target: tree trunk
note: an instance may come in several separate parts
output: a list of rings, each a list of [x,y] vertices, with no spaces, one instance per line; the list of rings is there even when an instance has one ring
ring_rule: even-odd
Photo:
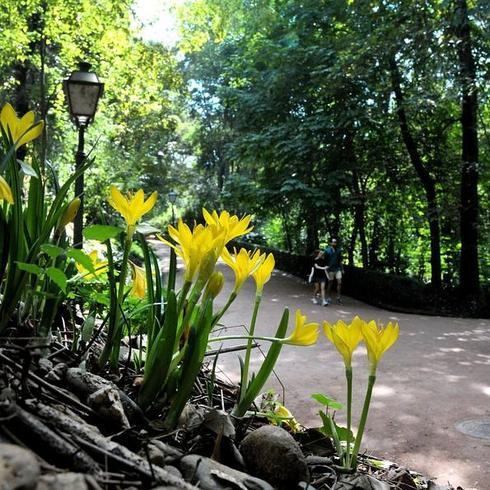
[[[356,171],[353,171],[353,189],[356,196],[356,201],[354,215],[356,234],[358,233],[361,245],[361,253],[363,268],[369,268],[368,246],[366,237],[365,222],[365,211],[366,203],[365,186],[360,180]]]
[[[401,134],[412,164],[421,182],[425,192],[427,204],[427,217],[430,231],[431,273],[431,285],[436,288],[441,288],[441,266],[440,243],[440,229],[435,180],[431,175],[424,165],[409,127],[404,106],[404,96],[401,87],[401,77],[394,55],[390,60],[390,68],[392,87],[395,97]]]
[[[472,51],[471,35],[468,14],[467,0],[456,0],[455,14],[456,18],[456,31],[459,61],[460,79],[462,94],[462,113],[461,117],[462,135],[461,193],[460,222],[461,236],[460,285],[467,294],[476,295],[479,290],[478,235],[478,217],[479,213],[478,194],[478,162],[479,156],[477,126],[477,117],[478,107],[475,63]]]

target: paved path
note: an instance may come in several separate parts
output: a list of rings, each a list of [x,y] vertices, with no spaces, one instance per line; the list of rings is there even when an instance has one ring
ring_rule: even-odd
[[[344,319],[348,322],[356,313],[366,320],[374,319],[386,323],[390,320],[399,321],[400,338],[393,348],[386,353],[380,364],[363,446],[368,451],[437,478],[440,484],[449,482],[467,489],[490,490],[490,440],[474,438],[463,434],[455,429],[456,422],[469,419],[490,419],[490,320],[448,318],[392,313],[346,297],[342,306],[321,307],[311,303],[310,287],[298,279],[276,270],[271,280],[265,287],[263,301],[257,324],[257,334],[273,335],[285,306],[289,307],[293,318],[297,307],[313,321]],[[310,347],[284,346],[276,368],[277,375],[285,389],[285,403],[301,423],[310,426],[319,425],[318,406],[310,397],[312,393],[321,392],[345,403],[345,381],[343,364],[339,355],[322,334],[317,345]],[[254,294],[254,282],[248,280],[237,299],[223,319],[229,334],[244,331],[239,325],[249,325]],[[367,369],[365,348],[359,348],[354,355],[354,424],[358,420],[364,395]],[[231,380],[239,380],[239,367],[237,352],[221,355],[220,365]],[[222,264],[218,264],[226,277],[225,289],[218,298],[217,304],[224,303],[233,284],[233,274]],[[267,386],[281,391],[281,385],[277,379],[271,379]],[[255,351],[252,366],[259,366],[260,353]]]

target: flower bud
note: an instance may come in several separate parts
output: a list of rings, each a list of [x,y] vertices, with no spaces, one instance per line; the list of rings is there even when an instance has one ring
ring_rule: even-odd
[[[216,298],[221,291],[224,285],[225,279],[223,273],[215,270],[211,276],[208,282],[205,290],[204,297],[205,298],[211,297],[212,299]]]
[[[64,212],[59,222],[57,229],[60,231],[65,228],[67,224],[68,224],[74,220],[78,212],[81,202],[80,198],[76,197],[69,203]]]
[[[199,268],[199,272],[197,282],[202,288],[207,282],[213,273],[219,255],[218,251],[213,247],[202,259]]]

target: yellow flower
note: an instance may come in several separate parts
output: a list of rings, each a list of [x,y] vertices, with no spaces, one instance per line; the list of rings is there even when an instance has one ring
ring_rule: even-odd
[[[274,414],[278,417],[282,419],[281,422],[290,428],[292,432],[296,432],[301,429],[299,424],[293,415],[288,408],[281,404],[278,404],[277,408],[275,409]],[[278,425],[278,421],[277,418],[272,418],[271,416],[270,420],[273,425]]]
[[[90,272],[81,264],[77,262],[76,267],[79,272],[83,277],[84,280],[89,281],[97,278],[101,275],[107,272],[108,268],[108,262],[106,261],[99,260],[97,251],[95,250],[88,254],[88,258],[89,257],[95,270],[95,273]]]
[[[305,323],[306,319],[306,316],[302,315],[299,309],[296,312],[296,318],[295,327],[293,333],[288,337],[282,340],[282,343],[291,344],[289,345],[307,346],[315,344],[318,338],[319,332],[319,323]]]
[[[224,244],[224,232],[216,233],[218,229],[211,229],[200,224],[194,227],[192,231],[180,218],[176,228],[170,225],[168,228],[169,235],[175,243],[172,243],[158,236],[161,241],[174,249],[177,255],[181,257],[184,262],[185,268],[184,280],[188,283],[192,281],[204,262],[208,271],[213,267],[223,248]],[[210,258],[214,258],[214,263],[210,264]]]
[[[275,264],[274,256],[270,252],[269,254],[253,274],[253,277],[256,283],[256,289],[259,295],[262,291],[265,283],[270,280],[271,274],[274,268]]]
[[[323,324],[324,332],[327,337],[337,349],[342,356],[346,367],[350,368],[351,366],[353,352],[357,347],[359,343],[363,338],[361,331],[362,326],[365,322],[357,316],[352,321],[350,325],[348,325],[341,320],[332,325],[325,320]]]
[[[145,269],[131,262],[132,267],[133,271],[133,282],[130,294],[141,299],[145,298],[147,285],[146,280],[146,276]]]
[[[122,215],[129,227],[134,227],[144,214],[148,213],[155,205],[157,198],[157,193],[155,190],[145,201],[144,192],[142,189],[138,190],[135,194],[128,194],[127,197],[122,194],[117,187],[111,186],[110,190],[109,203],[112,207]]]
[[[255,272],[264,260],[264,256],[260,254],[260,251],[255,251],[253,254],[249,251],[243,248],[237,253],[235,249],[233,257],[226,248],[224,248],[221,257],[226,264],[235,272],[235,281],[234,292],[238,293],[247,278]]]
[[[252,230],[252,226],[249,227],[251,216],[247,215],[243,216],[241,219],[235,215],[230,215],[230,213],[226,211],[222,211],[220,215],[215,211],[209,213],[204,207],[202,211],[205,220],[208,225],[216,227],[220,230],[225,230],[225,245],[231,240],[239,236],[244,235]]]
[[[42,132],[44,125],[44,121],[39,121],[35,124],[35,115],[33,111],[27,112],[22,118],[18,118],[16,113],[12,106],[8,103],[6,103],[0,113],[0,125],[2,126],[3,130],[11,139],[17,149],[23,145],[37,138]]]
[[[9,204],[13,205],[14,201],[11,189],[9,185],[5,179],[1,176],[0,177],[0,200],[6,200]]]
[[[388,322],[390,323],[385,327],[378,326],[374,320],[373,320],[368,323],[364,321],[361,326],[361,330],[367,349],[371,373],[374,374],[379,361],[383,355],[397,340],[399,333],[399,327],[397,323]]]
[[[80,206],[81,202],[80,198],[76,197],[69,203],[64,212],[61,218],[57,230],[61,230],[66,227],[67,224],[73,221],[77,214]]]

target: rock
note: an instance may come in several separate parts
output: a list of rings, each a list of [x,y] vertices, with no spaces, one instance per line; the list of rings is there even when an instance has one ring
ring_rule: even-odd
[[[179,478],[183,478],[183,476],[179,469],[174,466],[168,465],[166,465],[162,468],[165,470],[169,473]]]
[[[243,440],[240,449],[248,469],[254,475],[267,481],[278,488],[292,489],[301,481],[309,481],[309,474],[305,458],[299,445],[287,431],[277,426],[264,426],[248,434]]]
[[[180,462],[180,467],[185,479],[196,485],[203,490],[275,490],[267,482],[244,473],[228,467],[206,457],[191,454],[183,457]]]
[[[41,358],[38,362],[38,366],[40,373],[41,374],[45,375],[50,372],[53,368],[53,364],[49,359],[45,358]]]
[[[16,445],[3,443],[0,446],[0,490],[13,490],[20,489],[27,490],[35,488],[35,486],[40,474],[40,466],[33,452]]]
[[[46,378],[48,381],[57,382],[61,381],[65,375],[66,372],[68,368],[66,364],[62,363],[60,363],[53,367],[53,369],[46,374]]]
[[[84,474],[78,473],[62,473],[58,474],[54,474],[44,475],[40,477],[37,485],[36,490],[64,490],[68,489],[73,490],[90,490]]]
[[[121,390],[113,383],[102,377],[86,371],[80,368],[70,368],[66,370],[65,376],[65,380],[72,389],[80,396],[85,398],[98,391],[99,390],[108,386],[118,391],[121,402],[128,420],[132,423],[139,423],[145,420],[144,414],[134,401],[132,400]]]
[[[105,386],[88,396],[87,401],[88,405],[103,418],[123,429],[128,429],[130,425],[123,408],[119,394],[119,391],[111,386]]]
[[[217,409],[212,409],[205,414],[204,419],[202,425],[213,432],[218,435],[222,435],[229,438],[234,439],[235,435],[235,428],[231,420],[231,417],[227,413]]]
[[[179,450],[170,445],[158,440],[152,440],[148,445],[148,458],[152,464],[162,467],[168,464],[171,464],[179,460],[184,454]]]

